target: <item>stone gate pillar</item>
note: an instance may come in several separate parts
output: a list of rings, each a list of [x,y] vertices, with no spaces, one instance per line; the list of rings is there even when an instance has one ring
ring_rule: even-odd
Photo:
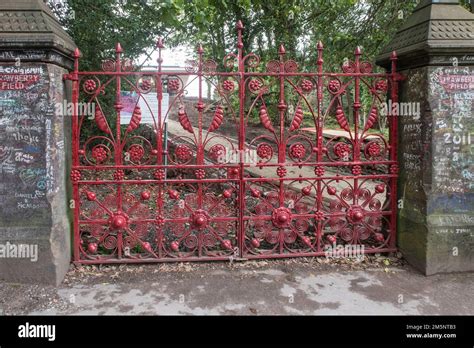
[[[55,284],[61,281],[69,265],[71,239],[66,190],[66,163],[69,140],[64,124],[68,121],[63,107],[65,103],[65,89],[62,77],[72,65],[71,56],[74,46],[72,39],[66,34],[48,7],[40,0],[1,0],[0,6],[0,279],[4,281]]]
[[[457,0],[422,0],[377,60],[378,65],[389,68],[391,51],[396,50],[399,58],[398,64],[399,70],[405,77],[400,86],[399,109],[399,157],[400,163],[399,196],[398,247],[410,263],[428,275],[443,272],[474,271],[474,48],[474,15],[459,5]]]

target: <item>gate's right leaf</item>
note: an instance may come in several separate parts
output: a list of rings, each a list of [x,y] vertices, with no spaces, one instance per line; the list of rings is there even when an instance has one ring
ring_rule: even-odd
[[[219,128],[222,123],[224,115],[224,111],[221,105],[218,105],[216,109],[214,115],[214,116],[208,131],[211,132]]]
[[[298,130],[302,122],[303,118],[304,115],[303,110],[299,104],[296,109],[294,117],[289,130],[292,131]]]
[[[126,131],[129,132],[133,131],[133,130],[137,129],[141,121],[142,116],[141,115],[141,110],[139,106],[137,105],[134,110],[133,113],[132,117]]]

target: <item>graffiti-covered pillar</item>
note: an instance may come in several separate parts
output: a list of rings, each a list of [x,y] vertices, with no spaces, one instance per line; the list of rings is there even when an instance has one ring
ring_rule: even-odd
[[[389,68],[391,51],[397,50],[399,70],[405,77],[400,86],[399,104],[392,107],[399,107],[399,156],[400,162],[399,193],[398,246],[408,261],[428,275],[443,272],[474,271],[474,48],[474,15],[459,5],[457,0],[423,0],[378,58],[378,65]]]
[[[71,54],[74,48],[73,42],[60,26],[53,14],[42,0],[1,0],[0,6],[0,280],[14,282],[56,284],[60,282],[68,268],[70,260],[70,225],[68,217],[66,162],[70,139],[67,135],[67,103],[63,76],[71,66]]]

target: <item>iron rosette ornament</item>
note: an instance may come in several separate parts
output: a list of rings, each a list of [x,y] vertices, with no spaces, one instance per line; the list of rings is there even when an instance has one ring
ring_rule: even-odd
[[[387,246],[389,239],[390,233],[384,231],[390,231],[390,220],[387,219],[387,212],[390,200],[389,187],[386,182],[379,180],[375,181],[368,178],[357,183],[346,180],[331,180],[325,181],[323,190],[325,197],[324,211],[328,218],[325,230],[324,239],[324,243],[328,245],[338,244],[345,245],[362,245],[369,249],[379,249]]]
[[[246,196],[246,215],[248,219],[245,226],[245,253],[252,255],[281,254],[294,254],[311,252],[317,250],[318,228],[318,221],[323,219],[322,215],[317,213],[317,207],[316,203],[317,189],[313,182],[305,180],[289,182],[281,198],[277,184],[264,183],[268,190],[262,190],[261,185],[258,181],[250,183]]]
[[[236,245],[234,241],[237,232],[236,211],[231,202],[236,190],[232,185],[220,194],[209,193],[199,196],[195,185],[190,184],[168,189],[167,195],[173,203],[164,209],[163,226],[160,230],[160,235],[156,237],[162,241],[163,251],[167,257],[175,258],[190,257],[226,257],[233,254],[233,250]],[[204,186],[205,192],[210,192],[218,187],[215,183]]]

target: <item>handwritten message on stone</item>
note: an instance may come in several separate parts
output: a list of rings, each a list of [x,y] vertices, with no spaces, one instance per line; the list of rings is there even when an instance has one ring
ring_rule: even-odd
[[[435,145],[433,156],[434,169],[433,178],[433,192],[448,193],[474,193],[474,67],[444,67],[435,69],[430,75],[430,102],[434,120],[433,141]]]
[[[23,64],[19,66],[5,64],[0,66],[0,175],[2,179],[0,186],[0,216],[3,223],[13,223],[17,220],[31,217],[42,218],[44,210],[49,206],[46,199],[51,179],[48,172],[48,138],[51,134],[50,124],[54,109],[49,97],[50,81],[47,65],[34,65]]]

